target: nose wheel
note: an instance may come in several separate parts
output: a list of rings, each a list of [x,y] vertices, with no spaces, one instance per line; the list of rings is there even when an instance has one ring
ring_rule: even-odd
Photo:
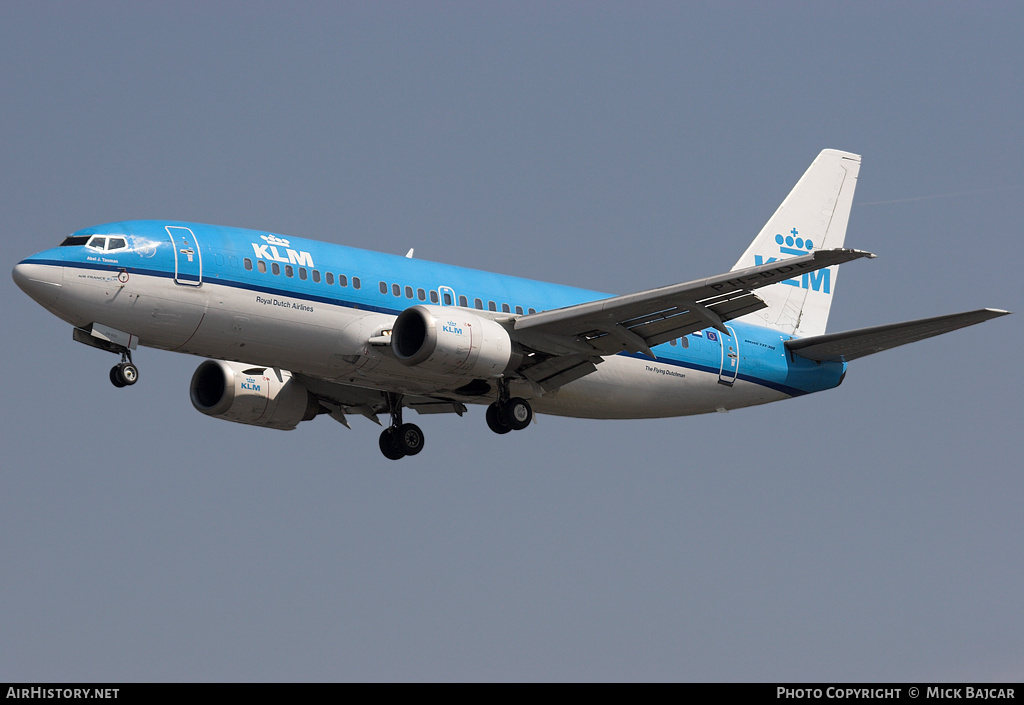
[[[122,361],[110,370],[109,377],[112,384],[116,387],[120,388],[133,385],[138,381],[139,373],[138,369],[131,360],[131,352],[126,349],[121,352]]]
[[[111,368],[109,376],[111,382],[114,386],[119,388],[132,385],[137,382],[139,373],[137,367],[133,364],[129,362],[123,362]]]

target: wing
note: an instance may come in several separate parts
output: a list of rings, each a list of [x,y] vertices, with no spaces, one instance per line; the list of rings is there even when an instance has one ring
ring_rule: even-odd
[[[982,309],[974,311],[844,332],[786,341],[785,346],[795,354],[816,361],[849,361],[885,350],[938,335],[1008,314],[1008,310]]]
[[[317,399],[320,405],[328,411],[330,416],[349,428],[348,415],[361,415],[380,425],[379,414],[388,414],[390,409],[387,394],[381,391],[342,384],[305,375],[295,375],[301,382]],[[410,408],[421,414],[455,413],[460,416],[467,411],[467,407],[459,401],[447,397],[409,394],[402,396],[401,403],[403,407]]]
[[[817,250],[808,255],[772,262],[703,279],[528,315],[515,320],[513,328],[517,342],[538,353],[537,363],[522,370],[522,374],[548,391],[592,372],[603,357],[623,352],[643,353],[653,357],[652,346],[711,326],[727,334],[724,322],[763,308],[767,305],[753,293],[755,289],[790,279],[801,274],[864,257],[875,257],[871,253],[849,249]]]

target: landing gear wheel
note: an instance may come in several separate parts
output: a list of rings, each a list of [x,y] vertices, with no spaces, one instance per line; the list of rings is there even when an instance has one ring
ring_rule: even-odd
[[[128,386],[135,384],[138,380],[139,373],[137,367],[131,362],[118,364],[120,379]]]
[[[414,424],[410,423],[406,423],[397,428],[394,432],[395,445],[402,451],[404,455],[412,456],[417,454],[423,449],[424,443],[424,435],[420,428]]]
[[[398,447],[393,428],[387,428],[380,434],[379,441],[379,446],[382,453],[385,457],[391,460],[397,460],[402,458],[406,454]]]
[[[513,397],[504,404],[502,410],[502,419],[506,426],[514,430],[521,430],[526,428],[532,420],[533,414],[530,404],[524,399],[517,397]]]
[[[111,382],[114,386],[119,388],[132,385],[136,383],[139,375],[137,367],[133,364],[128,362],[123,362],[111,368],[109,376]]]
[[[500,434],[506,434],[512,430],[511,426],[506,425],[502,419],[503,415],[501,412],[501,408],[497,402],[488,405],[486,412],[486,419],[488,427],[495,433]]]
[[[392,424],[381,433],[379,440],[379,448],[386,458],[393,460],[397,460],[403,457],[416,455],[422,450],[424,443],[424,435],[421,429],[414,424],[402,422],[402,395],[397,393],[389,393],[385,395]]]

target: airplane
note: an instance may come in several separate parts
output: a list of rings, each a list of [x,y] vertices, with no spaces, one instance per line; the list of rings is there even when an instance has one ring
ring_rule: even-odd
[[[111,223],[76,231],[55,247],[22,260],[12,270],[16,285],[46,309],[73,326],[73,340],[121,356],[108,375],[116,388],[134,385],[140,376],[131,354],[139,345],[204,357],[188,387],[193,406],[204,415],[284,431],[324,413],[349,428],[349,416],[360,415],[378,423],[385,412],[391,420],[378,437],[381,453],[391,461],[418,454],[425,446],[422,429],[403,420],[403,410],[464,415],[470,404],[486,405],[485,423],[497,435],[526,429],[536,413],[574,417],[615,419],[669,417],[732,410],[838,387],[853,359],[1009,314],[1001,309],[985,309],[837,333],[825,333],[840,264],[876,255],[843,246],[862,157],[830,148],[821,152],[730,271],[714,276],[619,296],[415,259],[411,249],[405,257],[259,231],[174,221],[144,220]]]

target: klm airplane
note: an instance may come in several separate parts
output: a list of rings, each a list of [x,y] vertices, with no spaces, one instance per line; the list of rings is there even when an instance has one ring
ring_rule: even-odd
[[[77,231],[58,246],[20,261],[12,273],[18,286],[41,305],[73,326],[73,339],[120,356],[109,377],[115,387],[133,386],[140,376],[131,354],[140,345],[205,357],[189,384],[192,403],[201,413],[235,422],[286,430],[324,413],[348,427],[352,415],[391,418],[378,441],[383,455],[394,460],[419,453],[425,445],[421,428],[403,420],[403,411],[464,414],[468,404],[486,404],[486,425],[498,435],[527,428],[535,412],[585,418],[654,418],[731,410],[834,388],[842,382],[849,360],[1005,315],[1007,311],[988,309],[839,333],[825,333],[840,263],[875,255],[843,246],[861,158],[853,154],[827,149],[819,155],[729,273],[619,296],[412,259],[291,237],[259,231],[168,221],[118,222]]]

